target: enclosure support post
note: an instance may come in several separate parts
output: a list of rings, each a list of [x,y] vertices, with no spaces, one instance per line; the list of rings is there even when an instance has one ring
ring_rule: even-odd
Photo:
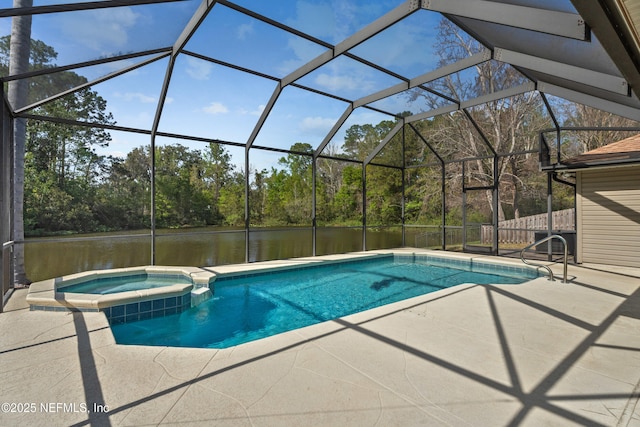
[[[492,243],[492,251],[493,255],[497,256],[499,251],[498,241],[499,239],[499,234],[498,230],[499,222],[499,216],[498,212],[499,208],[499,195],[498,162],[498,156],[494,154],[493,163],[493,180],[492,201],[493,207],[492,205],[493,216],[492,220],[493,224]]]
[[[244,211],[245,247],[245,263],[248,263],[250,258],[250,237],[249,233],[250,225],[250,206],[249,199],[250,189],[249,158],[249,152],[250,148],[248,145],[245,149],[245,202]]]
[[[316,256],[316,234],[317,230],[316,211],[316,205],[317,201],[316,196],[316,181],[317,167],[316,165],[317,161],[317,157],[313,155],[312,160],[312,256]]]
[[[402,182],[401,193],[401,212],[402,234],[402,247],[406,247],[406,238],[405,215],[405,180],[406,176],[405,172],[406,170],[405,139],[405,126],[403,126],[402,131],[402,174],[401,178]]]
[[[155,178],[156,171],[155,140],[155,133],[151,135],[150,150],[150,160],[151,164],[150,177],[150,225],[151,249],[150,264],[155,266],[156,258],[156,206],[155,189],[156,185]]]
[[[446,196],[445,192],[446,190],[446,176],[445,161],[432,146],[410,122],[409,125],[410,127],[429,149],[437,158],[441,165],[441,244],[442,250],[446,250]]]
[[[491,187],[485,189],[491,189],[492,193],[492,211],[493,209],[492,222],[493,229],[492,238],[492,253],[497,256],[498,250],[498,211],[499,205],[498,184],[499,180],[498,173],[498,154],[480,127],[473,118],[466,108],[463,111],[487,147],[491,152],[493,156],[493,182]],[[463,188],[464,186],[464,175],[463,173]],[[465,237],[465,248],[466,246],[466,235]]]
[[[552,204],[553,198],[553,192],[552,179],[551,174],[547,174],[547,232],[547,236],[551,236],[553,233],[553,208]],[[550,239],[547,243],[548,261],[552,261],[552,253],[553,255],[552,247],[552,243]]]
[[[446,250],[446,182],[446,175],[445,164],[446,163],[442,162],[441,167],[441,197],[442,207],[441,205],[442,235],[441,237],[442,241],[442,250]]]
[[[151,131],[150,148],[151,175],[150,180],[150,201],[151,205],[150,209],[151,223],[151,265],[156,265],[156,176],[156,138],[160,121],[164,107],[165,102],[175,63],[178,49],[175,46],[167,66],[155,114]]]
[[[12,220],[12,198],[13,190],[12,186],[13,166],[13,153],[12,134],[13,124],[5,101],[4,90],[4,85],[0,85],[0,101],[1,105],[0,109],[1,113],[0,118],[0,230],[0,242],[2,245],[0,255],[0,287],[2,299],[0,301],[0,313],[3,312],[4,298],[7,293],[12,287],[11,278],[13,277],[12,270],[12,243],[11,228]]]
[[[366,165],[364,162],[362,165],[362,199],[363,197],[362,204],[362,250],[365,251],[367,250],[366,239],[367,215],[367,211],[366,206],[367,208],[366,177]]]
[[[467,226],[467,220],[466,222],[467,215],[466,211],[467,201],[467,197],[465,181],[466,165],[465,161],[462,161],[462,243],[463,251],[466,250],[467,244],[466,232]]]

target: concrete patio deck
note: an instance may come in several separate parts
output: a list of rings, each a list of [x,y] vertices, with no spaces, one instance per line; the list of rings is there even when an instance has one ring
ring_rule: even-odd
[[[223,350],[116,345],[103,313],[30,312],[25,302],[25,290],[15,291],[0,318],[0,395],[3,402],[0,425],[118,425],[349,426],[431,425],[436,426],[640,426],[640,270],[598,265],[569,266],[570,283],[551,282],[543,277],[521,285],[463,285],[309,327]],[[553,273],[561,273],[561,267],[556,265]],[[467,255],[485,260],[491,257]]]

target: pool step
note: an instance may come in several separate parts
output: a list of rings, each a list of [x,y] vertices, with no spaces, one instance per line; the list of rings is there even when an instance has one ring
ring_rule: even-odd
[[[212,294],[211,290],[207,287],[201,286],[203,287],[197,287],[192,289],[191,294],[191,307],[195,307],[204,302],[212,298]]]

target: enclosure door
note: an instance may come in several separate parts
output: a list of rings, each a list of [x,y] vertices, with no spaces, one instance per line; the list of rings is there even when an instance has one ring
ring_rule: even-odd
[[[467,188],[463,190],[463,251],[473,253],[494,253],[493,240],[492,208],[493,202],[493,192],[491,188],[482,187],[484,188]]]

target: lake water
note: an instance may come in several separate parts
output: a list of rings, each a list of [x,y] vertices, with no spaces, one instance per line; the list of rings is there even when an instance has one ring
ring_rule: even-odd
[[[127,235],[110,233],[47,239],[28,239],[25,248],[25,264],[29,280],[37,281],[83,271],[146,265],[151,263],[151,239],[148,233]],[[216,228],[205,228],[186,231],[159,230],[156,235],[156,264],[178,266],[184,265],[201,267],[245,262],[245,231]],[[313,255],[311,227],[294,229],[260,229],[250,231],[249,262],[309,256]],[[317,229],[316,255],[353,252],[362,250],[362,228],[325,227]],[[367,230],[367,250],[402,247],[401,227],[380,229]],[[419,228],[407,230],[406,241],[408,246],[413,246],[416,234],[425,231]]]

